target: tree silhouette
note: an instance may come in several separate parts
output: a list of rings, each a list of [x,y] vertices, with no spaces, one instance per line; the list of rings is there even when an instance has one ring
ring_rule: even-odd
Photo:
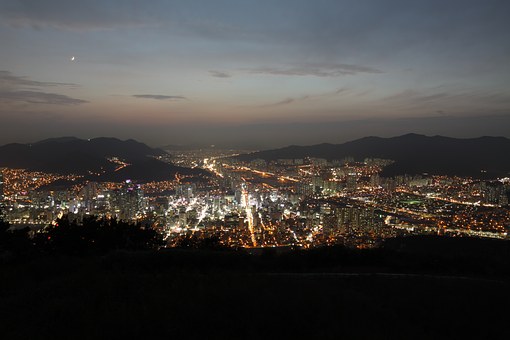
[[[1,217],[0,220],[0,249],[4,248],[6,246],[9,235],[8,234],[8,230],[10,226],[9,223],[5,222]]]
[[[158,249],[163,243],[161,235],[151,228],[145,228],[140,225],[114,219],[87,217],[80,223],[75,220],[70,220],[67,216],[63,216],[52,225],[47,227],[41,232],[35,235],[35,243],[39,249],[51,253],[59,253],[71,255],[79,255],[95,253],[103,253],[115,250],[143,250]]]
[[[0,219],[0,252],[6,252],[19,255],[19,254],[26,253],[31,247],[31,243],[29,237],[29,233],[30,229],[27,227],[22,229],[14,230],[10,229],[10,224],[1,218]]]
[[[204,237],[200,235],[196,234],[186,235],[182,236],[176,241],[175,246],[179,248],[185,248],[206,249],[227,249],[220,241],[219,237],[217,236]]]

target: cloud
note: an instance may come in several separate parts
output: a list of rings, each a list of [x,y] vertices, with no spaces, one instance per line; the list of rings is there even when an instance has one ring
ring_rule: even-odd
[[[444,92],[442,93],[437,93],[429,95],[422,96],[417,98],[417,100],[424,102],[436,101],[439,100],[450,97],[450,94]]]
[[[143,13],[136,9],[137,5],[96,0],[82,1],[50,0],[45,1],[25,0],[21,1],[11,0],[5,0],[0,5],[0,17],[3,17],[4,22],[14,27],[31,27],[35,29],[47,28],[51,28],[73,30],[92,30],[141,25],[144,18]]]
[[[225,72],[220,71],[216,71],[212,70],[213,71],[209,71],[209,72],[212,77],[223,78],[228,78],[232,77],[231,75]]]
[[[175,100],[186,99],[186,97],[180,96],[165,95],[145,94],[140,94],[136,95],[132,95],[133,97],[138,98],[148,99],[163,100]]]
[[[298,99],[295,98],[287,98],[285,99],[274,103],[258,106],[262,108],[275,107],[285,105],[293,103]]]
[[[301,101],[317,99],[332,97],[337,97],[347,95],[349,94],[358,96],[360,95],[364,95],[364,93],[353,93],[351,89],[345,88],[341,88],[334,91],[330,92],[303,95],[298,97],[289,97],[277,102],[258,106],[260,108],[265,108],[276,107],[290,104]]]
[[[8,71],[0,70],[0,88],[7,88],[30,87],[54,87],[59,86],[78,87],[77,84],[70,83],[48,82],[44,82],[32,80],[22,76],[16,76],[12,74],[12,73]]]
[[[59,94],[34,91],[0,91],[0,99],[8,101],[23,102],[34,104],[41,104],[64,105],[76,105],[80,104],[87,103],[87,101],[70,97],[68,96]]]
[[[373,101],[372,104],[386,110],[385,112],[390,112],[406,115],[411,112],[424,115],[434,113],[443,116],[457,115],[458,116],[467,116],[479,114],[493,114],[506,113],[510,112],[510,93],[507,91],[489,91],[478,89],[444,89],[436,86],[431,88],[413,89],[405,90]]]
[[[343,64],[305,64],[307,65],[294,66],[286,68],[267,67],[243,69],[240,70],[252,74],[278,75],[285,76],[305,76],[328,77],[335,77],[347,75],[354,75],[363,73],[372,74],[379,74],[384,72],[378,69],[371,67],[359,65]],[[227,72],[211,70],[209,72],[212,77],[223,78],[229,78],[233,76]]]
[[[410,89],[382,98],[382,101],[397,104],[436,104],[434,103],[465,104],[469,103],[472,104],[488,103],[495,104],[508,105],[510,102],[510,94],[501,92],[489,93],[482,91],[475,91],[465,92],[461,91],[441,92],[437,92],[433,89],[413,90]]]
[[[366,66],[349,64],[305,64],[307,65],[296,66],[285,68],[275,68],[271,67],[263,68],[247,69],[248,72],[254,74],[280,75],[289,76],[305,76],[328,77],[336,77],[345,75],[370,74],[380,74],[385,72],[375,68]]]
[[[61,86],[74,88],[79,86],[77,84],[69,83],[47,82],[33,80],[26,77],[13,75],[10,71],[0,71],[0,99],[1,99],[7,102],[18,102],[34,104],[68,105],[75,105],[87,103],[87,101],[70,97],[61,94],[38,91],[37,88],[53,87],[57,87]]]

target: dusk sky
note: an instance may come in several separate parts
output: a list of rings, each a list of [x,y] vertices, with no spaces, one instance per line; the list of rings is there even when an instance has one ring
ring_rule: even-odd
[[[117,1],[99,0],[76,1],[66,0],[0,1],[0,144],[12,142],[33,142],[43,138],[63,136],[133,138],[154,146],[197,143],[266,147],[327,142],[342,142],[369,135],[393,136],[410,132],[457,137],[510,136],[510,2],[490,0],[395,1],[389,0],[256,0]]]

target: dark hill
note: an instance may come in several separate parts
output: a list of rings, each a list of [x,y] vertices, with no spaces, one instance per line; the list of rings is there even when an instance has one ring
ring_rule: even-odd
[[[129,166],[122,169],[116,172],[111,172],[100,177],[103,179],[101,180],[118,182],[127,179],[138,181],[138,182],[147,180],[156,181],[170,180],[175,178],[175,173],[184,174],[193,174],[197,175],[201,174],[205,174],[205,171],[200,169],[194,169],[181,167],[162,162],[156,159],[147,158],[147,159],[138,161]]]
[[[291,146],[280,149],[264,151],[238,156],[242,160],[250,160],[258,158],[269,160],[274,160],[282,158],[298,158],[313,157],[329,159],[342,159],[346,157],[351,157],[360,161],[367,157],[373,157],[391,159],[396,162],[385,169],[385,175],[428,173],[437,174],[471,176],[480,177],[483,169],[485,174],[494,176],[507,175],[510,170],[510,158],[506,156],[510,153],[510,139],[499,137],[484,137],[468,139],[459,139],[440,136],[431,137],[417,134],[408,134],[390,138],[368,137],[340,144],[321,144],[310,146]]]
[[[79,141],[80,139],[76,137],[72,136],[63,136],[65,137],[50,138],[36,142],[34,145],[38,145],[48,143],[52,143],[56,142],[65,143],[75,141]]]
[[[35,256],[22,260],[0,262],[0,323],[4,339],[45,339],[66,338],[73,333],[73,339],[113,338],[256,339],[333,339],[509,339],[510,335],[506,311],[510,302],[508,242],[491,240],[478,245],[478,240],[428,238],[422,243],[420,238],[391,240],[394,246],[378,250],[350,250],[334,247],[278,254],[270,252],[251,256],[243,252],[202,250],[170,249],[154,252],[119,251],[95,256]],[[493,255],[485,256],[484,250],[490,250]],[[458,254],[454,250],[473,251]],[[436,244],[443,248],[437,252]]]
[[[128,178],[143,181],[159,180],[173,178],[176,172],[187,174],[192,172],[191,169],[183,168],[157,160],[156,157],[166,155],[164,151],[150,147],[144,144],[131,139],[124,141],[114,138],[96,138],[88,140],[84,140],[73,137],[64,137],[48,139],[32,144],[8,144],[0,147],[0,167],[21,168],[31,170],[62,174],[75,174],[88,176],[94,173],[103,174],[100,176],[94,175],[94,180],[122,180]],[[114,172],[120,165],[107,160],[111,157],[115,157],[131,165],[121,170]]]

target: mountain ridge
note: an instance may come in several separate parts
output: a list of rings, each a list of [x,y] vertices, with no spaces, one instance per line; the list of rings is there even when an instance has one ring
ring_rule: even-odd
[[[19,168],[36,171],[68,175],[69,174],[83,175],[87,178],[91,177],[96,181],[120,181],[128,178],[140,181],[165,180],[173,177],[176,172],[187,174],[198,173],[202,171],[179,167],[159,160],[158,157],[168,155],[164,150],[152,148],[142,143],[132,139],[125,140],[109,137],[101,137],[84,140],[79,138],[65,136],[67,137],[51,138],[29,144],[13,143],[0,146],[0,167]],[[119,164],[107,159],[112,157],[116,157],[123,162],[128,163],[127,167],[119,169]]]
[[[256,152],[237,156],[237,159],[248,161],[258,158],[268,160],[310,157],[341,160],[347,157],[352,157],[359,161],[370,157],[391,159],[396,162],[384,169],[383,175],[416,174],[423,173],[480,177],[509,175],[510,169],[510,159],[506,156],[510,154],[510,139],[503,137],[484,136],[473,138],[457,138],[442,136],[429,136],[411,133],[404,135],[386,138],[373,136],[365,137],[340,144],[331,144],[325,143],[306,146],[290,146],[282,148]]]

